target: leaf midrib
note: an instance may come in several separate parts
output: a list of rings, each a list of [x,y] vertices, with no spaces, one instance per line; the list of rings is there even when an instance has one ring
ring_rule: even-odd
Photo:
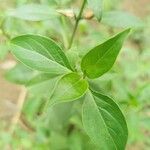
[[[109,113],[106,109],[102,108],[101,107],[102,110],[107,111],[107,112],[115,121],[116,119],[116,123],[117,121],[124,132],[124,130],[123,127],[120,122],[119,123],[115,117],[110,114],[112,113]],[[102,99],[96,96],[94,97],[97,97],[99,99],[104,103],[105,103],[109,106],[112,107],[112,105],[111,105],[105,101],[103,101],[102,100]]]
[[[96,97],[98,97],[94,95],[93,97],[93,94],[92,94],[96,107],[104,123],[105,129],[106,127],[107,132],[112,140],[116,149],[117,150],[118,150],[118,149],[114,141],[114,140],[109,131],[105,121],[103,118],[103,116],[99,110],[97,104],[96,105],[96,101],[94,97],[95,96]],[[101,108],[100,107],[100,109],[101,109]]]
[[[105,56],[106,55],[107,55],[114,46],[115,44],[114,43],[119,39],[117,38],[114,42],[112,46],[110,46],[108,50],[105,52],[104,53],[96,62],[95,64],[98,64]],[[103,43],[102,42],[102,44],[103,44]]]
[[[54,61],[39,53],[35,51],[32,51],[32,53],[35,53],[42,57],[43,57],[48,61],[52,63],[56,64],[62,68],[64,68],[64,70],[68,70],[69,72],[69,69],[62,65],[57,62]],[[17,45],[13,43],[13,45],[14,45],[21,48],[22,49],[19,51],[23,51],[23,50],[28,52],[29,54],[30,50],[27,49],[22,47],[19,45]],[[23,63],[19,58],[19,62],[20,61],[24,64],[26,65],[27,64]],[[12,51],[14,51],[13,49]],[[18,50],[17,49],[17,51],[18,51]],[[27,66],[28,66],[29,65],[27,65]],[[54,71],[54,73],[55,73],[55,72]]]

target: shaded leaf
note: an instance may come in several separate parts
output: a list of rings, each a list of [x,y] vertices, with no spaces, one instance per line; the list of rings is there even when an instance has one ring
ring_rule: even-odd
[[[22,64],[17,64],[15,67],[6,72],[5,76],[7,80],[10,80],[8,81],[13,82],[19,84],[25,84],[32,78],[34,78],[32,77],[36,74],[35,72],[24,65]]]
[[[127,143],[127,138],[128,134],[127,127],[124,116],[123,115],[119,108],[114,101],[110,98],[106,96],[96,92],[91,92],[89,91],[85,97],[85,101],[83,105],[83,125],[87,133],[92,140],[100,149],[105,150],[121,150],[125,149],[126,141]]]
[[[60,131],[64,129],[65,125],[67,125],[69,121],[70,116],[71,118],[73,107],[73,102],[71,103],[60,103],[50,108],[48,112],[48,116],[45,116],[46,118],[48,117],[48,125],[51,130]]]
[[[139,27],[143,27],[144,24],[143,23],[140,19],[132,14],[128,13],[129,12],[117,11],[110,11],[108,12],[104,12],[102,19],[102,23],[106,24],[113,27],[120,27],[124,28],[133,27],[137,28]]]
[[[41,74],[38,74],[29,80],[27,84],[26,85],[26,86],[30,86],[41,83],[42,82],[44,82],[53,78],[57,77],[57,75],[53,74],[43,73],[39,73]]]
[[[55,11],[56,10],[51,8],[46,5],[34,4],[26,4],[28,5],[24,5],[12,10],[8,11],[7,14],[9,16],[10,16],[21,19],[26,20],[33,21],[37,21],[48,20],[57,16],[57,12]]]
[[[40,97],[50,98],[50,97],[52,94],[55,87],[55,86],[59,80],[60,80],[61,76],[56,76],[56,75],[41,73],[43,74],[39,74],[35,76],[27,82],[26,87],[27,85],[28,90],[32,95]]]

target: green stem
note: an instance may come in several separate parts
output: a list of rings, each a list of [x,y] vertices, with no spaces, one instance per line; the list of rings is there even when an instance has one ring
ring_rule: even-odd
[[[79,22],[81,19],[82,15],[86,2],[86,0],[83,0],[83,1],[79,14],[76,19],[76,21],[72,35],[69,43],[68,49],[70,49],[73,43],[74,38],[76,33]]]

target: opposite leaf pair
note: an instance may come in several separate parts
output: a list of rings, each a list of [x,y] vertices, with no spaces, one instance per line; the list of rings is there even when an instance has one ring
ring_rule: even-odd
[[[43,72],[50,75],[51,74],[59,76],[55,82],[51,96],[50,100],[47,102],[47,106],[61,102],[66,102],[75,100],[81,98],[86,92],[85,101],[83,107],[83,124],[85,129],[87,133],[93,141],[100,149],[109,150],[123,150],[125,146],[127,139],[127,128],[125,120],[120,110],[113,100],[105,96],[95,92],[91,91],[87,80],[76,72],[74,70],[71,66],[65,54],[55,42],[50,39],[43,37],[35,35],[24,35],[12,39],[12,52],[20,61],[33,69]],[[130,30],[127,29],[89,51],[83,58],[81,64],[81,68],[84,75],[91,79],[99,77],[111,69],[122,46],[124,40]]]

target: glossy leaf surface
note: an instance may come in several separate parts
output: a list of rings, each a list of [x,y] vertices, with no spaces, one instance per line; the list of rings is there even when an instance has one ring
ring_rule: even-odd
[[[110,98],[106,96],[96,92],[91,92],[89,91],[85,97],[85,101],[83,105],[83,125],[85,129],[85,130],[94,143],[100,148],[98,149],[107,150],[124,150],[126,145],[127,139],[128,134],[127,127],[124,116],[123,115],[119,108],[114,101]]]
[[[102,75],[111,69],[115,61],[122,46],[124,41],[130,30],[131,29],[128,29],[124,31],[111,38],[103,43],[95,47],[91,50],[84,56],[82,60],[81,65],[82,70],[86,76],[92,79],[100,77]]]

